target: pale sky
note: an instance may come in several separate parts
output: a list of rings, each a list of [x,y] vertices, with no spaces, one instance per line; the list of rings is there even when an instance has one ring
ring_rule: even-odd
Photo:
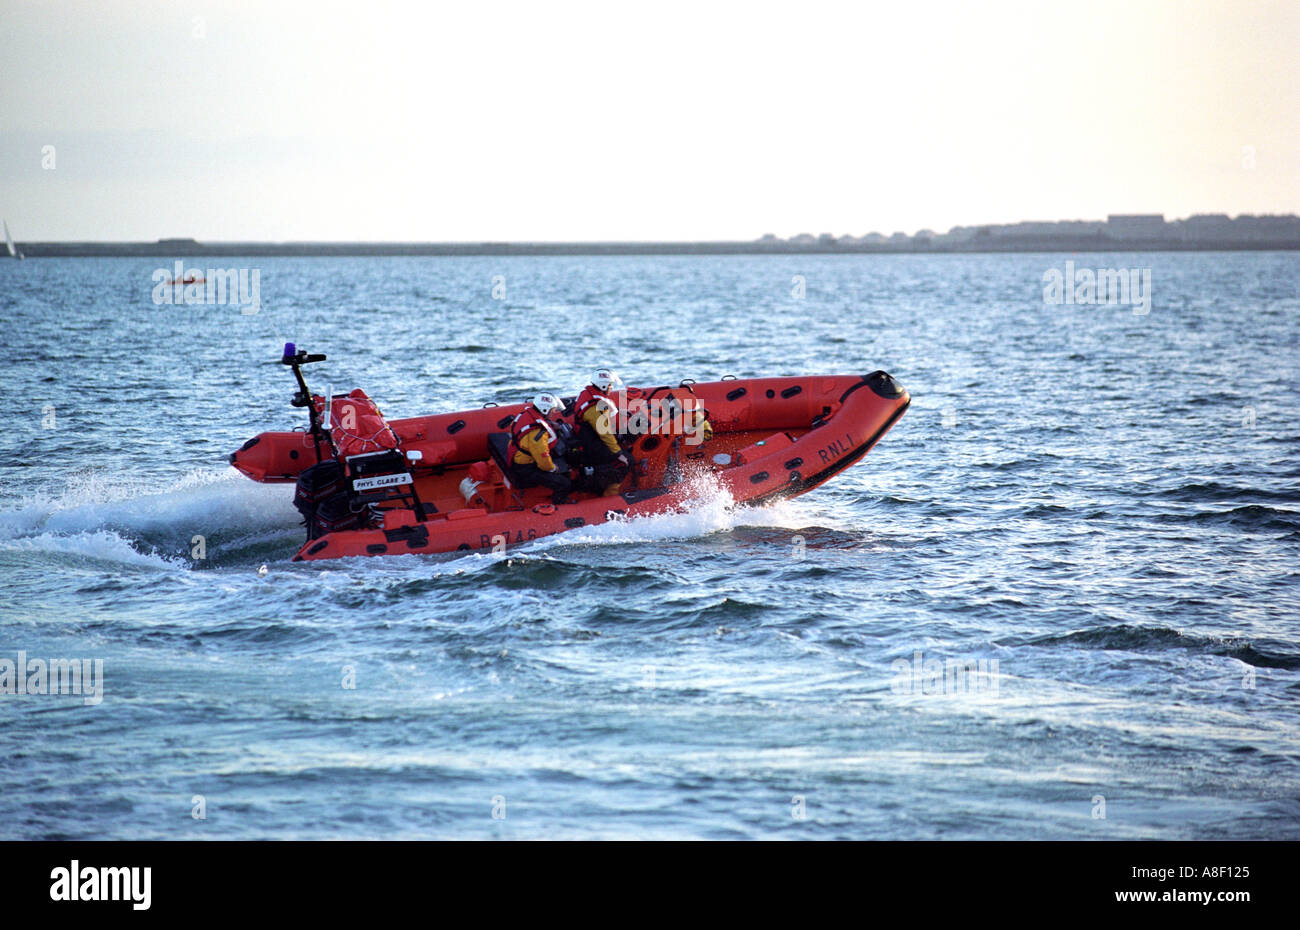
[[[493,3],[81,2],[0,0],[0,212],[20,241],[157,239],[454,241],[751,239],[766,234],[886,232],[1021,220],[1101,218],[1112,212],[1300,213],[1300,2],[884,2]],[[54,146],[54,169],[42,168],[43,146]]]

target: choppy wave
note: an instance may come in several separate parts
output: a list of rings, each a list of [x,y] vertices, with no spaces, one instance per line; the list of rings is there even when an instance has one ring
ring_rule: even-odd
[[[1300,669],[1300,649],[1295,644],[1268,640],[1248,641],[1240,638],[1200,635],[1167,627],[1117,624],[1112,626],[1098,627],[1042,636],[1001,640],[1002,645],[1050,646],[1059,645],[1114,650],[1151,651],[1178,649],[1233,658],[1254,666],[1288,669]]]
[[[1256,488],[1215,481],[1200,481],[1183,484],[1177,487],[1154,492],[1153,496],[1192,503],[1206,502],[1239,501],[1255,503],[1300,504],[1300,488],[1276,490],[1265,488]]]

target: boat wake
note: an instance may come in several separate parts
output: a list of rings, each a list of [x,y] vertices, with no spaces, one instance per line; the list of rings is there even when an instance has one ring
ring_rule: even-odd
[[[616,545],[699,538],[744,527],[758,527],[795,530],[815,524],[825,524],[825,519],[813,505],[798,499],[781,501],[762,507],[739,505],[709,474],[687,480],[691,494],[683,510],[673,513],[643,516],[599,524],[541,539],[530,545],[529,550],[534,552],[576,545]]]
[[[28,498],[17,509],[0,512],[0,552],[40,552],[156,568],[201,568],[249,558],[250,550],[293,551],[301,531],[301,519],[292,506],[292,489],[286,486],[250,484],[230,469],[192,473],[160,493],[156,483],[107,478],[99,474],[78,477],[58,498]]]
[[[81,477],[56,498],[29,498],[16,510],[0,511],[0,553],[31,553],[164,570],[185,570],[288,561],[302,540],[301,517],[292,505],[292,486],[251,483],[227,470],[195,472],[160,493],[152,483],[107,479],[98,473]],[[789,500],[762,507],[740,506],[707,475],[690,481],[691,495],[682,511],[605,523],[539,539],[519,549],[512,546],[506,555],[538,554],[573,546],[620,545],[700,538],[742,527],[795,530],[812,525],[826,526],[826,516],[805,501]],[[451,562],[496,561],[500,553],[457,554]]]

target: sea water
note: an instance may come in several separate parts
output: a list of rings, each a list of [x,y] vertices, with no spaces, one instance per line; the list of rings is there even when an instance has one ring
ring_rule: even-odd
[[[0,691],[7,661],[12,693],[0,693],[0,838],[1300,838],[1300,254],[1111,254],[1088,255],[394,258],[224,258],[185,266],[258,274],[260,302],[156,301],[154,274],[176,258],[0,261],[6,425],[0,445]],[[691,513],[592,527],[495,553],[289,562],[303,537],[289,485],[255,485],[227,466],[228,454],[257,432],[303,425],[279,351],[287,340],[330,359],[306,370],[315,390],[365,388],[391,418],[516,402],[541,389],[575,393],[593,367],[613,366],[632,383],[887,370],[913,393],[912,407],[867,458],[812,494],[762,510],[739,509],[704,487]],[[1149,271],[1149,306],[1047,301],[1043,281],[1069,258],[1086,267]],[[63,687],[73,662],[102,662],[102,700],[93,703]]]

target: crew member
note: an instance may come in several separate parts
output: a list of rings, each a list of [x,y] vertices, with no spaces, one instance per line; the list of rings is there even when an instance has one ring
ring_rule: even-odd
[[[589,383],[582,391],[575,402],[573,415],[576,434],[577,462],[583,469],[589,487],[605,496],[616,495],[631,466],[631,460],[620,444],[616,430],[620,406],[611,395],[626,390],[626,386],[615,372],[605,367],[595,371]]]
[[[510,480],[519,488],[542,486],[552,490],[554,505],[567,504],[567,495],[573,484],[568,474],[569,467],[563,456],[565,450],[558,423],[553,422],[563,411],[563,404],[556,395],[544,392],[537,395],[528,403],[512,424],[507,459],[510,465]]]
[[[713,438],[713,428],[708,418],[709,412],[698,402],[692,406],[687,415],[688,424],[687,425],[688,445],[699,445],[709,441]]]

